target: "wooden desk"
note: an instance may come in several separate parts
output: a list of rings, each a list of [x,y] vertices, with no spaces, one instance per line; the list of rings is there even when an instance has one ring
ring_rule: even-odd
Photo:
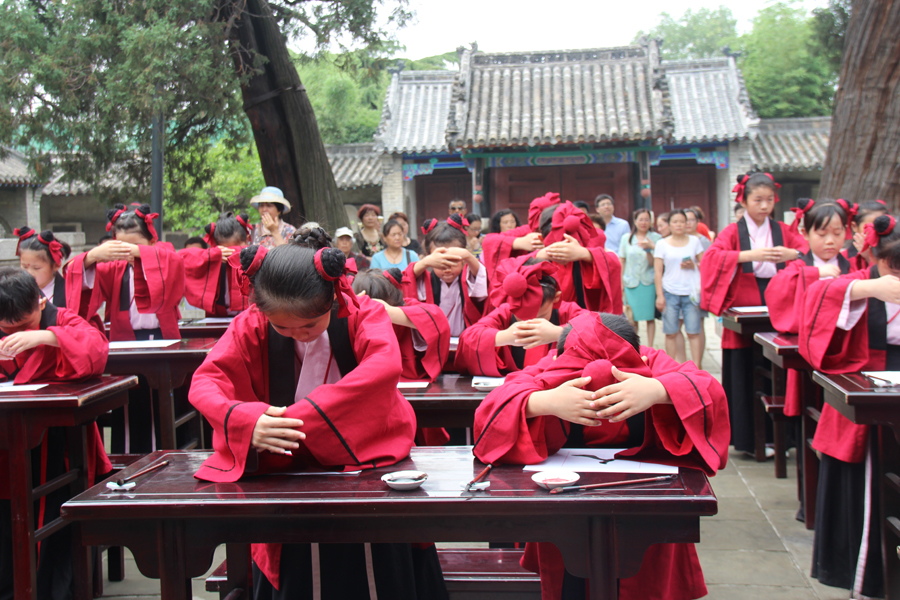
[[[751,313],[739,313],[729,309],[722,313],[723,321],[723,326],[737,333],[750,338],[755,334],[761,332],[768,332],[773,330],[770,320],[768,311]]]
[[[782,369],[813,370],[799,352],[799,339],[797,335],[791,334],[783,334],[771,331],[754,333],[754,340],[762,347],[763,355],[776,366]]]
[[[479,390],[472,387],[473,376],[444,373],[426,388],[402,389],[400,391],[413,407],[416,413],[418,427],[429,427],[472,428],[474,421],[474,413],[489,391]]]
[[[90,488],[86,467],[86,425],[93,422],[99,415],[128,403],[127,389],[137,385],[137,377],[125,377],[103,377],[76,383],[55,383],[34,391],[0,393],[0,448],[8,451],[10,502],[11,511],[14,581],[14,596],[16,600],[35,600],[37,591],[36,583],[35,544],[62,528],[66,524],[58,518],[35,532],[33,511],[35,498],[68,485],[72,497]],[[69,471],[42,486],[45,494],[35,494],[32,478],[31,449],[39,445],[48,427],[66,427]],[[73,555],[76,599],[85,600],[92,598],[90,553],[80,545]]]
[[[185,320],[178,323],[180,333],[183,338],[220,338],[226,331],[230,323],[200,323],[201,319]]]
[[[419,447],[402,463],[353,476],[271,476],[251,478],[230,484],[216,484],[193,479],[193,475],[208,453],[155,452],[127,469],[122,476],[168,457],[171,465],[140,480],[130,494],[111,493],[101,484],[63,505],[64,519],[80,523],[85,544],[116,544],[130,547],[143,574],[160,578],[163,600],[190,599],[190,579],[208,571],[216,546],[227,543],[229,588],[249,589],[246,570],[248,543],[370,542],[387,543],[432,541],[463,542],[494,541],[549,541],[558,544],[570,573],[592,579],[591,598],[614,600],[617,596],[616,577],[629,577],[639,570],[645,549],[654,542],[699,542],[699,517],[717,514],[717,501],[703,472],[682,469],[679,478],[663,488],[552,495],[536,486],[520,466],[498,466],[490,473],[490,491],[464,493],[459,483],[471,480],[484,466],[472,457],[471,447]],[[379,478],[386,472],[411,468],[424,470],[431,476],[420,489],[408,492],[391,491]],[[625,479],[623,475],[585,474],[584,483]]]
[[[199,367],[218,340],[214,338],[191,338],[182,340],[179,344],[166,348],[110,350],[105,373],[120,375],[133,374],[146,376],[151,389],[157,392],[161,432],[161,445],[163,449],[176,449],[176,428],[194,419],[200,422],[200,413],[193,409],[177,418],[175,414],[174,390],[184,384],[186,378]],[[187,444],[185,448],[194,448],[203,441],[199,432],[197,438]]]
[[[884,565],[886,599],[900,600],[900,443],[900,387],[877,387],[867,378],[859,373],[831,375],[815,371],[812,379],[822,387],[825,401],[853,423],[877,426],[870,433],[876,436],[878,451],[876,479],[881,501],[881,514],[879,520],[882,532],[882,550]]]

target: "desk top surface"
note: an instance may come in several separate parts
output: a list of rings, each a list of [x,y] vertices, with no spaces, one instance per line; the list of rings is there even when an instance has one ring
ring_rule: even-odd
[[[79,382],[49,383],[43,388],[32,391],[26,391],[4,392],[0,393],[0,410],[6,409],[39,408],[43,409],[56,408],[77,407],[118,392],[126,390],[137,385],[137,376],[103,376]]]
[[[168,466],[137,479],[137,486],[128,492],[112,492],[102,483],[66,503],[62,511],[69,520],[96,520],[148,518],[207,518],[234,517],[257,518],[290,516],[304,518],[317,515],[370,516],[403,515],[407,516],[508,514],[539,515],[549,510],[564,511],[568,514],[648,514],[711,515],[717,512],[716,498],[705,475],[700,471],[681,469],[678,477],[660,484],[614,488],[602,491],[551,494],[531,481],[532,473],[513,465],[498,465],[489,473],[490,489],[480,492],[465,492],[461,486],[474,478],[485,466],[471,455],[471,447],[418,447],[412,449],[410,457],[395,465],[350,475],[296,474],[247,477],[236,483],[214,483],[197,480],[192,475],[208,456],[207,452],[160,451],[146,456],[115,477],[124,477],[146,466],[168,459]],[[428,480],[416,491],[393,491],[379,478],[386,473],[407,469],[423,470],[429,474]],[[637,479],[641,475],[583,473],[580,484]]]
[[[754,340],[762,346],[772,348],[776,354],[782,355],[799,353],[799,336],[794,334],[784,334],[776,332],[761,332],[754,334]]]
[[[188,338],[180,340],[180,343],[164,348],[141,348],[119,349],[111,349],[109,353],[109,360],[131,359],[137,357],[152,356],[153,358],[171,356],[176,357],[203,356],[207,355],[217,342],[219,338]]]
[[[729,309],[723,312],[722,316],[725,320],[729,320],[741,323],[766,323],[770,321],[769,313],[768,310],[757,312],[739,312]]]
[[[826,391],[843,397],[848,404],[882,404],[900,407],[900,386],[879,386],[872,380],[861,373],[833,374],[827,374],[816,370],[813,374],[814,381],[823,387]]]
[[[483,390],[472,387],[473,377],[469,375],[449,374],[443,373],[436,380],[424,388],[401,388],[400,392],[409,400],[447,399],[475,399],[480,400],[486,397],[491,390]]]

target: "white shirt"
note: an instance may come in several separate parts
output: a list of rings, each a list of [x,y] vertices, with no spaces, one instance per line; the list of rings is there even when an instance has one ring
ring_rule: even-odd
[[[773,244],[770,219],[767,218],[762,226],[757,225],[746,213],[744,219],[748,229],[751,249],[764,248],[773,248]],[[754,275],[759,278],[763,278],[768,279],[774,277],[777,273],[777,268],[775,263],[769,262],[757,262],[752,262]]]
[[[129,276],[130,303],[129,308],[129,318],[132,329],[136,331],[138,330],[155,329],[160,327],[159,322],[155,314],[151,313],[145,314],[138,311],[135,302],[134,268],[130,265],[128,270]],[[95,283],[96,271],[95,264],[83,270],[83,286],[88,289],[93,289]],[[114,306],[113,302],[118,302],[118,299],[107,299],[107,307]]]
[[[41,290],[42,294],[47,298],[48,302],[52,304],[54,296],[55,288],[55,277],[44,287]]]
[[[327,330],[317,338],[308,342],[295,341],[295,357],[300,366],[300,374],[295,394],[295,403],[301,401],[319,386],[325,384],[332,384],[338,382],[342,377],[339,368],[333,355]]]
[[[688,242],[685,246],[677,247],[671,245],[668,237],[657,241],[654,252],[654,258],[661,258],[664,262],[664,270],[662,278],[662,286],[664,291],[672,295],[689,296],[699,289],[700,276],[698,256],[703,252],[700,240],[695,236],[688,236]],[[685,258],[690,258],[694,263],[694,269],[685,269],[680,266]]]
[[[450,285],[441,280],[440,285],[441,289],[440,306],[448,320],[452,337],[457,337],[465,330],[464,307],[460,291],[460,279],[456,278]],[[467,268],[467,281],[469,297],[476,300],[481,300],[487,297],[487,279],[485,266],[480,266],[476,275],[471,270]],[[431,285],[430,272],[417,279],[417,291],[418,299],[424,302],[427,298],[425,285]]]
[[[868,299],[850,300],[851,290],[858,281],[853,281],[848,285],[840,313],[838,318],[837,327],[847,332],[857,324],[868,306]],[[885,306],[887,326],[886,338],[887,344],[900,346],[900,305],[892,303],[884,302]]]

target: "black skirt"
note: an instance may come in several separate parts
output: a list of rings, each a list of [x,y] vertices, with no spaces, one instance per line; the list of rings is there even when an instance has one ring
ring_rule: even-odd
[[[423,549],[407,544],[371,544],[372,571],[377,595],[379,599],[404,600],[448,600],[448,595],[435,546]],[[321,600],[368,599],[370,595],[364,544],[319,544]],[[255,564],[253,564],[254,600],[313,600],[312,548],[310,544],[283,544],[281,550],[280,573],[280,589],[276,590]]]
[[[731,444],[737,450],[751,453],[755,451],[754,403],[756,402],[754,384],[754,356],[753,347],[738,349],[722,349],[722,383],[728,402],[729,414],[731,429]],[[770,442],[772,438],[771,427],[771,422],[767,417],[766,422],[766,440]]]
[[[879,523],[880,504],[877,482],[875,482],[877,452],[873,450],[875,435],[871,435],[866,461],[859,463],[848,463],[823,454],[820,461],[815,522],[815,534],[811,575],[826,585],[857,591],[866,597],[875,598],[884,596],[881,538]]]

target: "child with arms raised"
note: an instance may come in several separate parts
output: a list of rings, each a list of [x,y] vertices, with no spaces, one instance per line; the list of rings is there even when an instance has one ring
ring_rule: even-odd
[[[212,424],[214,453],[197,472],[197,478],[219,482],[237,481],[245,474],[249,453],[258,459],[257,473],[301,471],[307,469],[356,470],[390,465],[408,456],[417,423],[412,408],[397,389],[403,362],[385,307],[365,296],[356,297],[345,277],[345,255],[336,248],[314,250],[287,243],[268,252],[254,245],[241,250],[242,277],[255,305],[238,315],[194,376],[189,399]],[[315,549],[303,544],[254,544],[252,551],[254,563],[254,599],[312,598],[312,579],[320,579],[323,599],[369,598],[369,581],[374,579],[379,598],[447,598],[434,547],[424,550],[405,544],[319,544]]]
[[[99,376],[105,367],[109,346],[104,335],[72,311],[54,306],[42,293],[34,278],[22,269],[3,267],[0,271],[0,381],[12,381],[18,385],[45,382],[70,381]],[[41,600],[71,597],[73,581],[71,528],[65,528],[41,542],[37,558],[37,597]],[[32,450],[32,477],[35,485],[43,484],[67,471],[66,446],[66,431],[62,428],[51,428],[44,432],[39,446]],[[0,564],[0,572],[9,575],[0,578],[0,597],[12,598],[13,552],[26,552],[23,548],[12,549],[7,451],[0,452]],[[94,423],[89,427],[86,459],[89,480],[93,481],[96,474],[110,472],[111,465],[104,451],[97,427]],[[36,503],[35,512],[40,527],[56,519],[67,493],[65,487],[46,496]],[[40,437],[40,432],[33,432],[32,438]]]
[[[564,448],[601,447],[628,448],[616,456],[701,469],[710,476],[726,465],[729,433],[727,407],[721,385],[706,372],[697,370],[691,363],[678,364],[663,352],[640,346],[637,335],[624,316],[588,313],[575,317],[560,342],[559,356],[547,356],[536,365],[508,375],[504,385],[490,393],[476,412],[474,454],[485,463],[535,464]],[[619,581],[620,600],[682,600],[698,598],[707,593],[693,544],[659,544],[649,547],[638,575]],[[566,573],[558,548],[548,543],[527,544],[522,566],[541,573],[542,599],[585,599],[585,581]]]
[[[66,307],[66,284],[60,269],[68,253],[65,245],[56,239],[51,230],[46,230],[39,233],[28,227],[14,229],[14,233],[19,239],[16,255],[20,257],[20,267],[30,273],[35,279],[42,293],[55,307]]]

